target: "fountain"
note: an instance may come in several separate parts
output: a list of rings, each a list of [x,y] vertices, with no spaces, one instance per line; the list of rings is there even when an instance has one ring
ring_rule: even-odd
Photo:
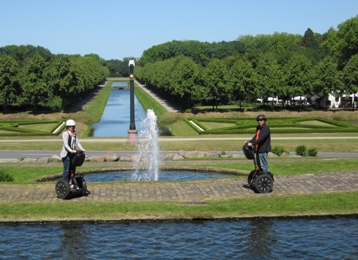
[[[137,158],[134,164],[134,172],[131,177],[131,180],[137,181],[144,180],[150,181],[151,180],[158,181],[159,165],[159,153],[158,136],[157,117],[152,109],[148,109],[146,119],[142,123],[141,132],[140,132],[137,144],[138,153]]]

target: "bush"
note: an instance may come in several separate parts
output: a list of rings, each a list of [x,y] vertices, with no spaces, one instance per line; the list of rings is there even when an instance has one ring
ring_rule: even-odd
[[[296,147],[296,151],[295,149],[297,155],[305,157],[307,156],[307,150],[305,146],[300,146]]]
[[[284,148],[281,146],[277,146],[272,149],[272,153],[276,154],[277,156],[281,156],[283,152],[284,153],[285,152]]]
[[[315,148],[310,148],[309,150],[308,148],[307,155],[310,156],[316,157],[317,155],[317,149]]]
[[[14,180],[13,176],[10,175],[6,173],[5,172],[4,170],[0,170],[0,182],[13,182]]]

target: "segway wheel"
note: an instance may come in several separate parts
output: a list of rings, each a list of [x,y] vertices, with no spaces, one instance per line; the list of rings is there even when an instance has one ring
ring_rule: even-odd
[[[266,174],[258,175],[255,181],[255,188],[257,192],[262,193],[267,193],[272,191],[273,185],[273,181],[270,175]]]
[[[56,193],[58,198],[65,199],[70,195],[70,187],[68,182],[62,179],[59,179],[56,184]]]
[[[256,171],[254,169],[253,172],[252,170],[248,176],[248,185],[250,185],[250,187],[253,183],[253,179],[255,176]]]
[[[82,195],[85,195],[87,191],[87,185],[85,181],[83,179],[82,186]]]

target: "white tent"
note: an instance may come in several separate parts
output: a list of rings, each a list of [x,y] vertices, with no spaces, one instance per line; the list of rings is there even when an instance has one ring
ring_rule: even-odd
[[[276,97],[268,97],[267,100],[269,102],[277,102],[278,100],[278,98]]]
[[[297,101],[301,101],[299,100],[304,101],[306,100],[306,97],[304,96],[297,96],[295,97],[290,100]]]

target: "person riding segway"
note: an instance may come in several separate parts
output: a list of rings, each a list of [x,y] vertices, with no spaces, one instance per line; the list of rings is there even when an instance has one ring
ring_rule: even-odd
[[[76,167],[82,165],[84,161],[85,157],[85,150],[80,143],[76,134],[75,127],[75,121],[71,119],[66,121],[66,129],[62,135],[63,145],[60,156],[62,157],[63,165],[63,172],[62,179],[59,179],[56,184],[56,193],[59,198],[68,198],[72,194],[80,194],[85,195],[87,188],[86,183],[84,180],[83,175],[76,175]],[[81,149],[77,152],[77,147]]]
[[[268,164],[267,160],[268,154],[271,150],[271,144],[270,129],[266,122],[267,119],[265,115],[261,114],[256,117],[258,124],[256,128],[256,133],[250,141],[245,142],[243,147],[243,151],[247,159],[254,159],[255,170],[251,172],[248,177],[248,184],[258,192],[261,193],[271,192],[273,185],[273,174],[269,172],[268,168]]]

